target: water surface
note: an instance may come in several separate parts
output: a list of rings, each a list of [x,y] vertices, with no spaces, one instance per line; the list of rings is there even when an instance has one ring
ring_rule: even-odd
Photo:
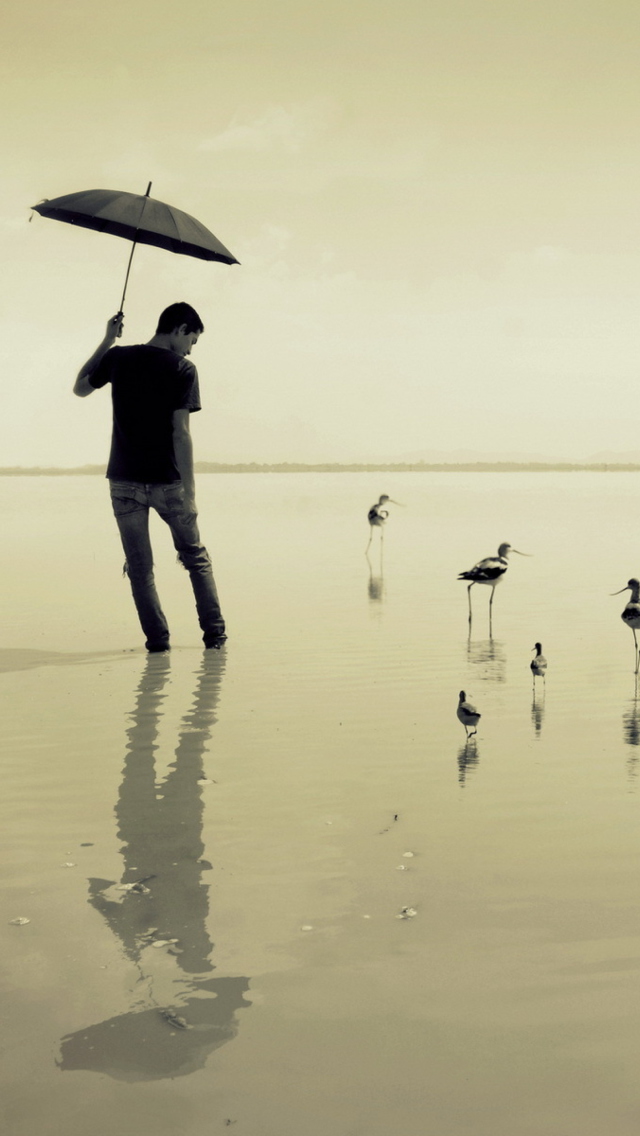
[[[104,483],[97,477],[0,479],[0,516],[9,535],[2,554],[0,681],[3,744],[2,847],[6,1130],[14,1136],[154,1134],[203,1136],[230,1128],[244,1136],[586,1136],[635,1136],[638,1127],[639,813],[640,714],[631,634],[618,618],[627,597],[608,595],[640,572],[640,550],[633,526],[639,474],[223,475],[199,478],[200,517],[229,622],[230,640],[222,653],[202,651],[188,586],[160,520],[154,526],[159,589],[172,627],[172,655],[147,658],[141,644]],[[469,633],[466,587],[455,576],[506,541],[533,555],[513,560],[496,594],[490,635],[487,589],[473,588],[474,619]],[[376,532],[367,560],[367,508],[384,491],[405,504],[391,510],[382,548]],[[477,740],[468,745],[455,713],[460,688],[482,711]],[[534,691],[528,664],[539,639],[550,662],[547,682]]]

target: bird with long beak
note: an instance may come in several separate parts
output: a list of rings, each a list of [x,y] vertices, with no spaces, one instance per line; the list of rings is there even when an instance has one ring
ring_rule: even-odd
[[[618,595],[627,590],[631,590],[631,596],[624,609],[621,614],[622,621],[633,631],[635,647],[635,673],[638,674],[640,663],[640,655],[636,633],[636,629],[640,628],[640,580],[633,578],[628,581],[628,584],[617,592],[610,595]]]
[[[381,532],[381,541],[383,538],[383,527],[389,515],[388,511],[384,506],[388,503],[398,505],[402,507],[400,503],[392,499],[387,495],[383,494],[379,498],[378,502],[373,504],[368,512],[367,517],[370,527],[370,535],[366,550],[367,553],[371,543],[374,527],[380,528]]]
[[[495,589],[506,573],[508,566],[508,558],[510,551],[522,556],[531,555],[520,552],[507,543],[503,543],[499,547],[497,556],[483,559],[469,570],[459,574],[458,579],[470,581],[468,586],[469,622],[472,622],[472,611],[470,594],[473,584],[485,584],[492,588],[489,606],[489,615],[491,620],[493,600]]]
[[[546,682],[547,660],[542,653],[542,646],[538,641],[532,650],[536,650],[536,655],[529,665],[532,672],[534,685],[536,677],[542,677]]]
[[[459,720],[464,727],[467,735],[467,740],[477,733],[477,725],[481,717],[481,715],[473,705],[466,701],[466,696],[465,691],[460,691],[459,696],[459,703],[457,709],[457,716]]]

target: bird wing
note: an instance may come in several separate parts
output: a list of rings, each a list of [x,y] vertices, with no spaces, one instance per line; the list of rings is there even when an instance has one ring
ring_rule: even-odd
[[[466,701],[461,704],[460,708],[463,713],[474,716],[481,717],[475,706],[467,701]]]
[[[505,572],[508,566],[506,562],[499,558],[486,558],[477,563],[473,568],[466,572],[460,573],[459,579],[467,579],[477,581],[487,581],[497,579]]]

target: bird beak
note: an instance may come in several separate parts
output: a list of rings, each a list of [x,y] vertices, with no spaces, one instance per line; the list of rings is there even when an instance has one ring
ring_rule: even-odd
[[[611,596],[614,596],[620,594],[626,590],[630,590],[629,586],[625,586],[625,587],[614,593],[610,593]]]
[[[405,507],[403,503],[401,503],[389,498],[389,503],[394,503],[392,504],[398,505],[402,507]]]
[[[530,557],[534,554],[527,554],[519,551],[514,548],[511,548],[510,551],[523,556]]]

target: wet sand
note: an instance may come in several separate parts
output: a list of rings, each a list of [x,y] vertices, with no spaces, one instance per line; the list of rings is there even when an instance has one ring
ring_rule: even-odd
[[[159,586],[174,632],[171,655],[147,657],[142,649],[101,478],[3,479],[0,509],[25,551],[20,563],[4,548],[0,665],[3,766],[3,1107],[10,1136],[207,1134],[228,1129],[244,1136],[514,1136],[635,1135],[638,1114],[636,996],[640,933],[637,892],[640,726],[631,635],[618,618],[626,597],[607,597],[640,570],[626,518],[637,493],[638,475],[476,475],[201,477],[201,522],[229,619],[230,641],[221,653],[201,650],[186,576],[178,566],[160,522],[155,529]],[[487,590],[473,589],[475,619],[468,637],[465,587],[454,578],[504,539],[536,556],[514,562],[496,595],[492,638],[487,632]],[[382,491],[404,502],[387,524],[383,559],[377,543],[366,561],[366,510]],[[482,712],[477,741],[468,746],[454,711],[463,687]],[[551,661],[546,687],[533,691],[528,664],[537,638]]]

